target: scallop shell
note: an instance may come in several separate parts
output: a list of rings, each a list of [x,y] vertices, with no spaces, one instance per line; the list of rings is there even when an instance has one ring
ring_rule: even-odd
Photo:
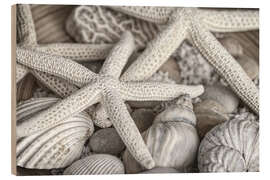
[[[174,168],[181,171],[187,171],[193,164],[196,157],[197,150],[199,145],[199,140],[197,132],[195,127],[196,122],[196,118],[192,110],[192,105],[189,98],[189,102],[184,102],[179,105],[179,100],[177,103],[170,106],[156,117],[152,126],[146,131],[142,135],[145,142],[154,160],[157,167],[167,167]],[[123,156],[123,159],[127,173],[136,173],[140,172],[144,169],[135,161],[127,150],[126,150]]]
[[[226,112],[227,113],[231,113],[238,107],[239,101],[238,97],[228,88],[226,86],[219,84],[214,84],[216,85],[206,86],[205,88],[205,92],[200,96],[202,100],[209,99],[211,99],[217,102],[223,106]]]
[[[43,131],[18,139],[17,140],[16,152],[17,158],[17,165],[22,167],[36,169],[43,169],[62,168],[67,166],[80,157],[85,142],[94,130],[93,124],[89,116],[84,112],[83,112],[67,119],[66,121],[47,130]],[[32,98],[32,99],[25,101],[21,103],[17,106],[17,126],[19,126],[23,121],[27,121],[30,117],[51,106],[59,100],[56,98]]]
[[[84,175],[111,174],[124,174],[124,167],[122,162],[116,157],[111,155],[105,154],[95,154],[87,157],[83,159],[81,159],[75,162],[65,170],[63,174],[66,175]]]
[[[234,172],[255,171],[259,171],[259,125],[257,122],[248,120],[233,119],[217,126],[207,133],[200,145],[198,156],[198,166],[201,172]]]
[[[211,99],[208,99],[196,104],[194,107],[194,111],[196,115],[197,121],[196,127],[198,131],[198,133],[201,139],[203,138],[205,134],[209,131],[215,126],[228,120],[229,120],[229,118],[224,109],[224,107],[215,101]]]

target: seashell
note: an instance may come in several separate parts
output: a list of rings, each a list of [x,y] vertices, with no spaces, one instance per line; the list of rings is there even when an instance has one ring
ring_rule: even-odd
[[[93,152],[96,153],[100,153],[116,155],[120,153],[124,150],[125,146],[117,132],[114,128],[106,128],[97,131],[92,135],[88,144],[88,145]]]
[[[157,34],[159,32],[159,28],[156,24],[141,20],[110,9],[99,6],[80,6],[74,9],[74,10],[67,20],[66,25],[66,30],[77,42],[98,44],[107,43],[114,43],[118,41],[122,33],[126,31],[130,31],[134,37],[136,45],[140,48],[144,48],[148,42],[154,38]]]
[[[176,82],[176,83],[180,83],[180,69],[174,58],[169,58],[160,68],[159,70],[163,72],[168,72],[168,77]]]
[[[102,175],[109,174],[124,174],[124,167],[122,161],[116,157],[111,155],[105,154],[95,154],[87,157],[83,159],[81,159],[75,162],[70,166],[66,168],[63,174],[66,175],[91,175],[104,174]]]
[[[228,36],[225,37],[220,39],[219,40],[219,41],[222,45],[231,55],[235,57],[239,56],[243,54],[243,48],[238,40],[232,37]]]
[[[215,85],[206,86],[205,88],[205,92],[199,97],[203,100],[207,99],[211,99],[222,105],[224,108],[226,113],[231,113],[238,107],[239,101],[238,97],[227,87],[220,84],[213,84]]]
[[[229,120],[229,118],[224,109],[224,107],[215,101],[211,99],[207,99],[203,101],[202,102],[198,103],[194,106],[194,112],[196,116],[197,120],[197,122],[196,126],[200,139],[202,139],[206,133],[212,129],[215,126],[228,120]]]
[[[62,168],[67,166],[80,157],[85,142],[94,130],[93,124],[89,116],[84,112],[83,112],[69,118],[64,122],[53,127],[47,130],[41,131],[25,137],[17,139],[16,153],[17,159],[17,165],[25,168],[38,169],[45,169]],[[34,115],[57,103],[58,99],[56,98],[33,98],[23,102],[17,105],[17,128],[23,122],[27,120]]]
[[[232,119],[234,120],[227,121],[217,126],[207,133],[200,145],[198,156],[198,167],[201,172],[234,172],[255,171],[259,171],[259,124],[255,121],[248,120]]]
[[[249,56],[243,55],[236,58],[236,59],[239,64],[240,64],[247,74],[251,79],[255,79],[259,74],[259,67],[257,63],[251,58]]]
[[[177,103],[170,106],[164,111],[157,115],[154,121],[152,126],[146,131],[142,135],[145,142],[154,160],[157,167],[167,167],[174,168],[181,171],[185,171],[191,166],[192,166],[196,157],[197,149],[199,145],[199,140],[197,132],[195,127],[196,122],[196,118],[192,110],[192,106],[190,97],[183,96],[178,99]],[[127,173],[136,173],[140,172],[144,169],[135,161],[127,150],[126,150],[123,156],[123,160]]]
[[[137,109],[131,114],[133,121],[134,119],[134,121],[140,132],[143,132],[149,128],[152,124],[155,117],[155,115],[153,111],[154,110],[148,109]]]
[[[179,173],[179,171],[173,168],[161,167],[157,167],[140,173],[141,174],[154,174],[169,173]]]

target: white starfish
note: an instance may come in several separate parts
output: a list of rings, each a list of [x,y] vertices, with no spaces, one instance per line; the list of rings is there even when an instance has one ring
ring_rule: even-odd
[[[143,19],[158,23],[167,23],[167,27],[153,40],[148,45],[144,52],[138,57],[137,61],[130,66],[121,77],[122,80],[127,81],[136,81],[148,79],[154,73],[158,70],[161,66],[184,40],[187,39],[191,41],[214,67],[217,72],[225,79],[234,91],[257,115],[259,111],[259,96],[258,89],[242,68],[228,52],[224,48],[209,31],[222,32],[244,31],[258,29],[259,25],[258,11],[254,10],[215,10],[191,8],[170,8],[148,7],[110,7],[112,8]]]
[[[74,61],[68,59],[50,55],[40,52],[18,47],[16,52],[17,56],[17,62],[34,69],[46,72],[65,79],[82,87],[82,88],[66,98],[60,101],[50,108],[31,118],[27,122],[20,124],[17,128],[17,136],[22,137],[30,135],[38,131],[45,130],[55,124],[59,124],[69,117],[102,100],[106,108],[106,111],[115,128],[118,132],[128,149],[137,161],[146,168],[153,168],[155,164],[137,128],[129,114],[123,101],[130,100],[142,101],[153,100],[160,100],[158,101],[170,100],[183,94],[190,94],[192,98],[200,95],[203,91],[203,86],[190,86],[170,84],[161,83],[139,82],[129,82],[119,81],[119,77],[124,66],[128,58],[131,54],[135,46],[133,37],[130,33],[126,32],[118,44],[112,50],[106,60],[99,74],[94,73]]]
[[[108,44],[102,44],[98,45],[94,44],[62,43],[44,44],[38,44],[37,41],[36,33],[31,11],[30,6],[26,4],[20,4],[16,6],[17,10],[17,36],[18,46],[30,47],[36,50],[73,59],[73,60],[84,61],[105,59],[112,47],[112,45]],[[41,72],[35,71],[31,71],[35,77],[39,79],[42,82],[50,89],[62,97],[75,91],[77,88],[61,79],[46,74]],[[16,65],[16,82],[19,82],[29,71],[28,69],[20,65]]]

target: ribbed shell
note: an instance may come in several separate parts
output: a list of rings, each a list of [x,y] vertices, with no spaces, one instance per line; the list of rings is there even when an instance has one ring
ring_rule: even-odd
[[[75,162],[69,167],[64,171],[64,175],[84,175],[111,174],[124,174],[124,167],[122,162],[116,157],[111,155],[105,154],[94,154],[96,155],[91,155],[83,159],[81,159]]]
[[[82,6],[75,8],[73,12],[68,19],[66,25],[66,29],[69,34],[78,42],[89,43],[98,43],[96,44],[105,43],[116,43],[119,39],[122,33],[126,31],[130,31],[134,36],[136,45],[141,48],[145,47],[147,43],[155,37],[159,31],[159,27],[153,23],[150,23],[124,14],[110,9],[99,6]]]
[[[187,106],[172,105],[156,117],[154,122],[152,126],[146,131],[142,135],[151,154],[154,160],[157,167],[168,167],[177,169],[183,171],[187,171],[193,164],[196,157],[197,150],[199,146],[199,140],[197,132],[194,126],[196,122],[196,118],[192,110]],[[135,160],[134,161],[127,150],[124,154],[123,158],[127,174],[128,173],[135,173],[139,172],[144,169],[138,165]]]
[[[259,127],[258,123],[254,121],[246,120],[233,119],[217,126],[207,133],[200,145],[198,156],[198,166],[201,172],[232,172],[255,171],[259,171]]]
[[[93,124],[90,118],[86,113],[83,112],[69,118],[61,124],[55,126],[45,131],[43,131],[18,139],[17,140],[16,152],[17,158],[17,165],[22,167],[34,169],[45,169],[62,168],[67,166],[80,157],[85,142],[94,130]],[[17,106],[17,126],[19,126],[21,122],[25,121],[34,115],[51,106],[59,100],[56,98],[35,98],[28,100],[21,103]]]

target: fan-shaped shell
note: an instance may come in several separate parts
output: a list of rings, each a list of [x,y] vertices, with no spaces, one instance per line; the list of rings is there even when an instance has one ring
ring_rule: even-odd
[[[95,154],[87,157],[83,159],[81,159],[75,162],[64,171],[64,175],[87,175],[106,174],[124,174],[124,167],[122,162],[116,157],[111,155],[105,154]]]
[[[17,140],[16,152],[17,158],[17,165],[25,168],[42,169],[62,168],[67,166],[80,157],[85,142],[89,136],[93,133],[94,129],[93,124],[90,118],[86,113],[82,112],[75,115],[67,119],[62,123],[51,128],[47,130],[43,131],[18,139]],[[20,123],[27,120],[34,115],[56,103],[59,100],[56,98],[36,98],[25,101],[21,103],[17,106],[17,126],[20,126]]]
[[[217,126],[207,133],[200,145],[198,156],[198,166],[201,172],[228,172],[251,171],[259,171],[259,127],[258,123],[254,121],[246,120],[233,119]]]
[[[156,117],[154,122],[152,126],[146,131],[142,135],[145,142],[154,160],[157,167],[167,167],[174,168],[181,171],[187,171],[193,164],[196,157],[197,150],[199,145],[199,140],[197,132],[195,126],[196,118],[190,106],[182,105],[177,104],[171,106]],[[131,156],[127,150],[126,150],[123,156],[123,159],[127,173],[137,173],[144,170]]]

